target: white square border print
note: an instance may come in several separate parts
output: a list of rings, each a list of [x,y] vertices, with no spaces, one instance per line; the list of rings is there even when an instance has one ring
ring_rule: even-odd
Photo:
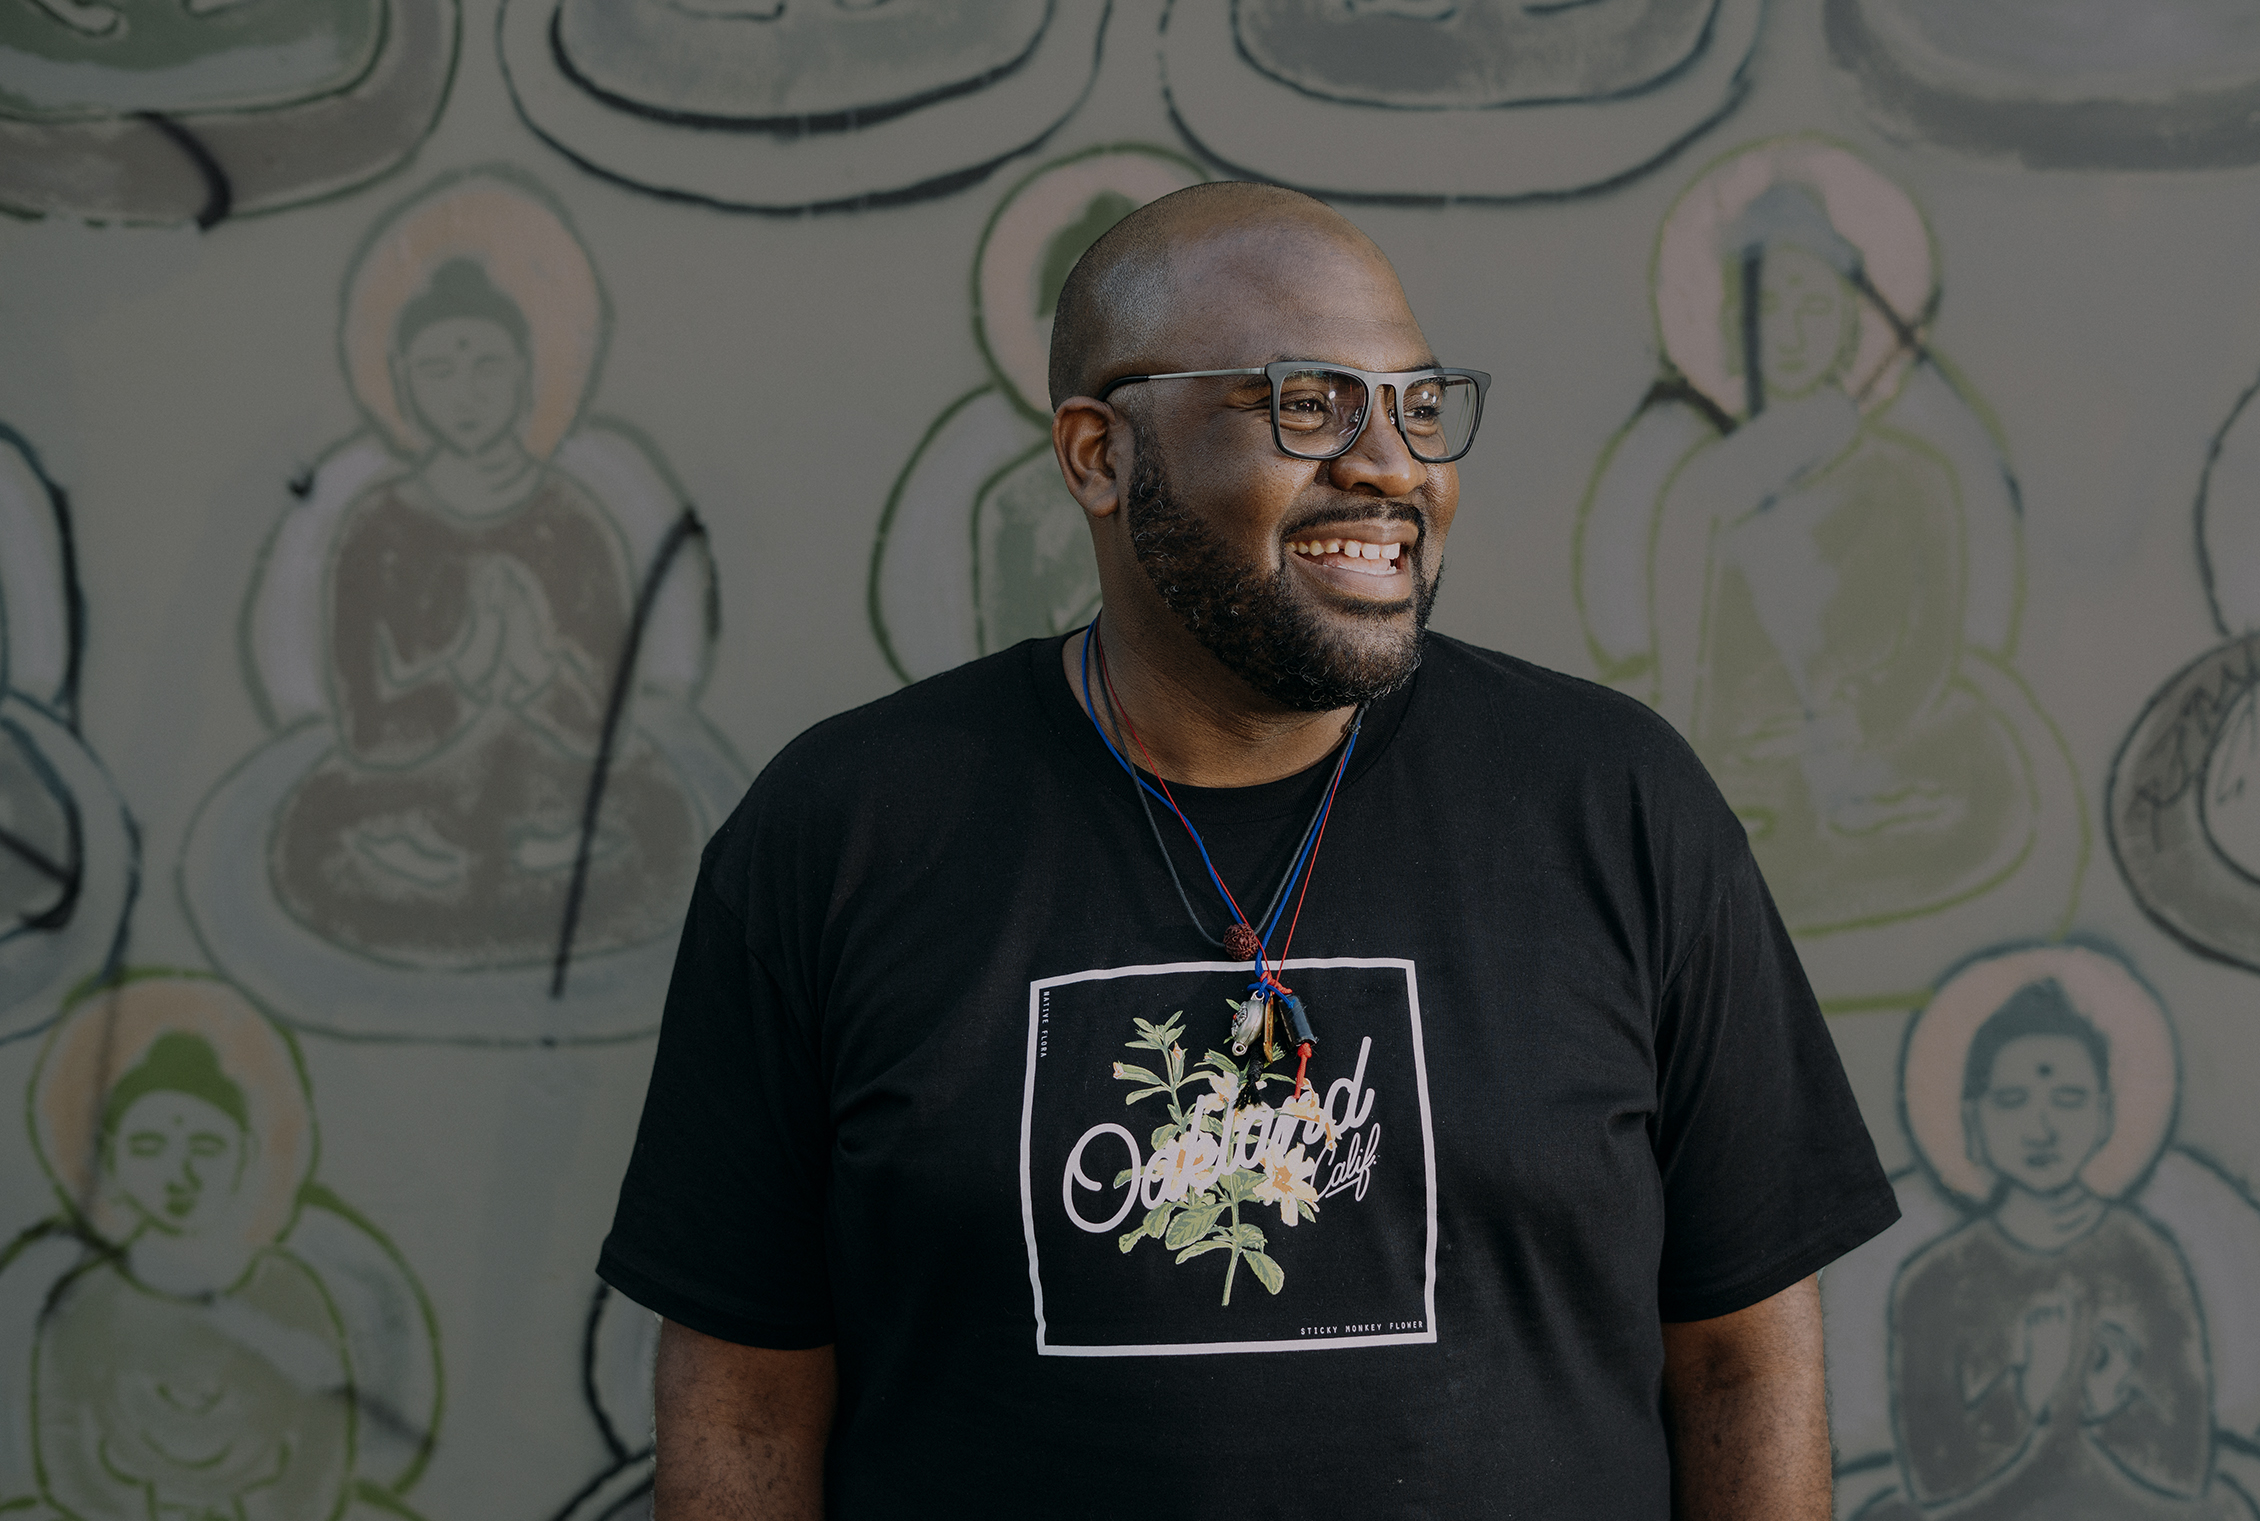
[[[1195,961],[1095,969],[1031,981],[1019,1159],[1021,1208],[1034,1306],[1036,1349],[1041,1356],[1088,1357],[1174,1356],[1261,1352],[1282,1352],[1432,1343],[1438,1340],[1435,1307],[1438,1240],[1438,1183],[1417,975],[1414,961],[1402,958],[1296,958],[1275,967],[1282,974],[1308,969],[1353,968],[1400,970],[1404,978],[1422,1152],[1425,1238],[1422,1245],[1422,1324],[1418,1330],[1362,1329],[1342,1334],[1309,1334],[1284,1339],[1136,1344],[1062,1344],[1051,1341],[1046,1318],[1043,1270],[1036,1227],[1032,1151],[1037,1071],[1044,1040],[1045,994],[1052,989],[1079,983],[1190,973],[1248,973],[1247,962]]]

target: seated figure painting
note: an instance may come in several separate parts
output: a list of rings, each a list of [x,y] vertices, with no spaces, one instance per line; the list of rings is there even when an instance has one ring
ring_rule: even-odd
[[[1907,968],[1891,927],[2009,887],[2021,876],[2052,918],[2066,911],[2087,837],[2067,757],[2011,665],[2021,580],[2020,501],[2000,448],[1925,335],[1939,302],[1929,233],[1906,195],[1846,151],[1815,139],[1787,139],[1741,151],[1703,175],[1666,218],[1655,276],[1666,370],[1600,461],[1579,520],[1577,585],[1589,640],[1604,677],[1648,699],[1690,738],[1737,812],[1825,997],[1881,997]]]
[[[62,1208],[0,1250],[0,1492],[0,1509],[83,1518],[180,1517],[296,1521],[309,1517],[413,1515],[405,1500],[429,1458],[440,1394],[431,1310],[413,1276],[381,1233],[312,1179],[316,1137],[304,1076],[289,1040],[226,985],[205,977],[134,977],[95,991],[65,1015],[45,1045],[33,1084],[32,1132]]]
[[[602,303],[593,272],[555,210],[523,184],[477,175],[443,187],[382,230],[348,292],[347,364],[386,440],[361,439],[332,454],[271,544],[253,600],[250,634],[270,705],[312,710],[217,793],[191,842],[190,903],[221,961],[255,977],[285,976],[252,936],[227,944],[242,917],[225,903],[225,840],[238,804],[262,807],[266,896],[280,910],[267,938],[308,940],[356,956],[377,984],[391,977],[400,1014],[418,975],[468,977],[489,994],[485,1022],[444,1033],[507,1034],[494,1021],[624,954],[670,942],[700,846],[740,774],[732,756],[690,708],[711,641],[710,573],[696,520],[643,444],[620,428],[578,421],[601,342]]]
[[[1904,1221],[1828,1284],[1833,1386],[1850,1473],[1839,1485],[1866,1521],[1946,1517],[1985,1521],[2251,1520],[2257,1512],[2224,1464],[2248,1446],[2256,1361],[2247,1303],[2260,1240],[2260,1210],[2204,1160],[2166,1146],[2175,1097],[2173,1041],[2156,1002],[2115,957],[2084,947],[2056,945],[1983,958],[1948,981],[1907,1040],[1905,1112],[1929,1172],[1900,1178]],[[1860,1450],[1888,1435],[1889,1455]]]
[[[985,383],[947,404],[900,473],[881,518],[869,585],[874,632],[892,669],[905,680],[918,679],[1033,637],[1049,637],[1087,623],[1099,604],[1098,574],[1083,513],[1061,480],[1049,435],[1048,352],[1058,294],[1075,262],[1109,227],[1142,204],[1202,179],[1198,166],[1169,149],[1116,143],[1041,165],[1001,198],[974,255],[975,335],[991,372]]]

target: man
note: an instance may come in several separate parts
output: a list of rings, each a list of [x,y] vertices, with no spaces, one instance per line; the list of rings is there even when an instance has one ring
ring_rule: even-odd
[[[659,1519],[921,1514],[1825,1518],[1829,1483],[1815,1271],[1896,1216],[1827,1035],[1734,819],[1677,735],[1633,701],[1425,632],[1483,379],[1439,368],[1384,257],[1343,218],[1289,191],[1218,183],[1156,200],[1093,245],[1064,288],[1052,355],[1056,454],[1093,531],[1105,607],[1091,631],[1016,647],[819,726],[781,753],[710,847],[671,990],[647,1108],[602,1274],[666,1318],[657,1373]]]

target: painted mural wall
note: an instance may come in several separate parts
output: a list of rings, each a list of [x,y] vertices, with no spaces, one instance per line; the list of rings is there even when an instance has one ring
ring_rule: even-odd
[[[1443,357],[1497,376],[1454,535],[1441,629],[1636,693],[1686,734],[1745,823],[1824,1003],[1906,1217],[1825,1277],[1841,1517],[2260,1517],[2260,280],[2260,13],[2232,0],[1585,0],[0,0],[0,919],[0,1140],[0,1511],[25,1516],[628,1518],[648,1510],[651,1319],[591,1276],[637,1113],[681,903],[701,845],[762,762],[808,723],[973,657],[1085,622],[1098,594],[1084,529],[1050,462],[1043,378],[1053,303],[1073,259],[1128,210],[1201,178],[1264,177],[1333,199],[1393,256]]]

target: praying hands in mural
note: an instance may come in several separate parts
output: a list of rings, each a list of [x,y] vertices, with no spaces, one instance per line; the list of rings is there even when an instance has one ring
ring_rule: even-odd
[[[2249,1517],[2252,1513],[2213,1479],[2212,1394],[2197,1290],[2173,1242],[2138,1211],[2094,1193],[2081,1174],[2114,1134],[2110,1043],[2052,980],[2019,988],[1977,1031],[1969,1046],[1962,1094],[1968,1160],[1999,1179],[1994,1207],[1911,1258],[1892,1293],[1892,1359],[1908,1499],[1885,1502],[1875,1521],[1944,1513],[1989,1521],[2045,1515],[2057,1521]]]

